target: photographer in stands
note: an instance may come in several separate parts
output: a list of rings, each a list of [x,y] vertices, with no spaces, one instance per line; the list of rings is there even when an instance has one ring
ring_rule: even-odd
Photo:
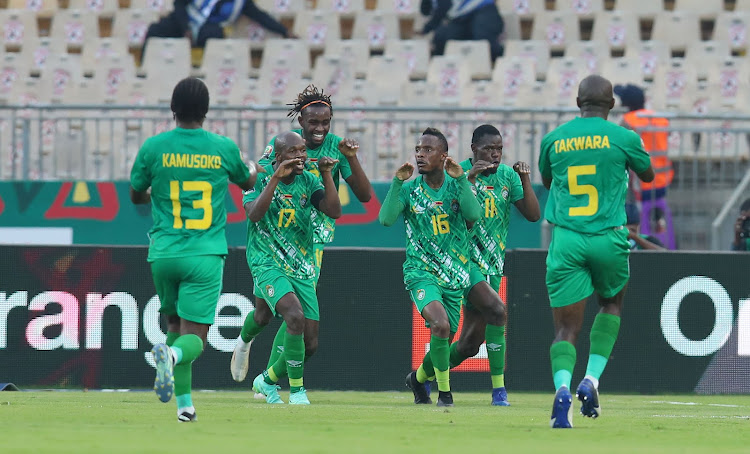
[[[740,213],[735,224],[735,232],[734,241],[732,244],[732,250],[737,251],[750,251],[750,198],[747,198],[742,204],[740,208]]]

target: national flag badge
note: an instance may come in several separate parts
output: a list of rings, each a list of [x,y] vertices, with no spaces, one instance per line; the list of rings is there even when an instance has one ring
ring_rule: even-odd
[[[486,188],[486,190],[494,190],[494,186],[488,185],[484,188]]]
[[[269,297],[273,297],[275,293],[275,291],[272,285],[267,285],[265,289],[266,289],[266,292]]]
[[[443,202],[441,201],[435,201],[434,204],[434,206],[443,206]]]
[[[291,194],[284,194],[283,196],[284,198],[289,200],[293,199],[293,195]]]
[[[318,161],[318,159],[316,158],[309,158],[308,160],[309,162],[313,162],[314,163]]]
[[[426,294],[425,290],[423,289],[418,289],[416,293],[416,296],[419,301],[421,301],[425,298]]]

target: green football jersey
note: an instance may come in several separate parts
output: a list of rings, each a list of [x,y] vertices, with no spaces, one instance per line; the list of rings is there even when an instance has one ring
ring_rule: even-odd
[[[545,218],[551,223],[580,233],[597,234],[626,223],[626,216],[624,207],[628,181],[628,168],[638,173],[648,170],[650,159],[637,133],[598,117],[590,118],[577,117],[547,134],[542,140],[539,161],[539,168],[543,178],[552,180],[549,197],[545,210]]]
[[[407,242],[406,247],[406,259],[403,266],[404,280],[407,284],[426,270],[436,276],[440,286],[452,289],[461,289],[469,286],[469,262],[471,254],[469,235],[465,220],[460,211],[458,182],[446,174],[445,181],[439,190],[431,189],[421,176],[404,183],[399,194],[399,200],[404,206],[402,214],[404,219]]]
[[[483,274],[488,275],[502,275],[503,271],[507,236],[509,227],[511,206],[517,201],[523,199],[523,187],[519,176],[511,167],[500,163],[496,173],[487,176],[479,174],[473,189],[482,208],[482,217],[478,222],[474,223],[470,232],[472,241],[472,260],[478,264]],[[472,168],[472,160],[468,159],[460,163],[463,169],[467,172]]]
[[[228,190],[228,181],[238,184],[244,183],[250,176],[249,169],[242,160],[240,150],[232,140],[205,130],[176,128],[147,139],[141,147],[135,159],[130,178],[132,187],[137,191],[144,191],[151,186],[151,198],[153,225],[149,233],[150,241],[148,260],[204,255],[227,255],[225,228],[227,216],[225,202]]]
[[[318,160],[324,156],[339,160],[332,169],[331,174],[337,191],[338,192],[340,176],[346,179],[350,177],[352,173],[351,168],[346,158],[338,149],[338,145],[342,138],[328,132],[323,143],[315,149],[307,148],[307,152],[308,158],[305,165],[305,169],[312,173],[322,181],[318,166]],[[317,215],[312,219],[315,227],[314,238],[315,243],[329,243],[333,241],[335,225],[335,220],[317,211]],[[273,148],[275,137],[271,139],[258,164],[265,166],[272,163],[275,159],[275,152]],[[292,131],[302,135],[302,129],[296,129]]]
[[[312,213],[317,211],[311,203],[312,194],[324,188],[321,180],[310,172],[304,171],[302,175],[297,175],[291,184],[278,183],[268,210],[259,222],[248,221],[248,240],[246,253],[252,273],[265,268],[281,268],[287,275],[302,279],[312,279],[316,274],[315,255],[313,251],[313,225],[311,221]],[[251,191],[247,191],[243,198],[243,206],[257,198],[268,184],[274,171],[273,166],[265,166],[266,174],[260,174],[255,186]]]

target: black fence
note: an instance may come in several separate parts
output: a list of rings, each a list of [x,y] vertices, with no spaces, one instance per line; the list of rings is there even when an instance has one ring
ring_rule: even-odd
[[[154,383],[149,351],[153,343],[164,340],[164,325],[160,319],[145,248],[3,246],[0,255],[0,382],[13,382],[22,387],[148,388]],[[677,392],[750,393],[750,289],[750,254],[643,253],[631,255],[631,276],[619,340],[601,382],[607,391],[650,393]],[[305,365],[305,384],[309,389],[369,390],[402,389],[405,375],[421,352],[412,346],[421,326],[402,284],[403,250],[327,249],[319,287],[321,315],[319,352]],[[553,332],[544,279],[546,250],[510,250],[506,262],[509,314],[506,383],[511,390],[550,391],[552,384],[548,351]],[[193,381],[196,388],[249,388],[251,380],[265,365],[278,322],[274,321],[252,346],[249,381],[238,385],[230,379],[229,360],[244,317],[252,308],[252,283],[243,250],[231,250],[226,262],[223,291],[215,324],[209,332],[207,349],[194,366]],[[450,379],[455,390],[487,390],[490,386],[488,372],[454,372]],[[598,306],[592,299],[578,346],[578,362],[573,381],[582,378],[588,353],[588,331]]]

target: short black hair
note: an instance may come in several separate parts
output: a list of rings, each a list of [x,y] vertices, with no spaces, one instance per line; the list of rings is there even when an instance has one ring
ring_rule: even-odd
[[[501,135],[498,129],[491,125],[487,124],[483,124],[475,129],[473,133],[471,143],[474,144],[478,143],[484,136],[491,135],[495,136],[496,135]]]
[[[291,106],[291,108],[287,115],[293,119],[299,114],[301,114],[302,110],[312,104],[320,104],[327,105],[333,115],[333,109],[330,95],[324,94],[324,89],[319,89],[312,84],[309,84],[302,92],[298,94],[296,100],[293,102],[286,105]]]
[[[750,198],[747,198],[742,204],[740,208],[740,211],[750,211]]]
[[[441,143],[444,146],[446,154],[448,151],[448,143],[446,138],[442,132],[436,128],[432,127],[428,127],[423,131],[422,135],[429,135],[437,137]]]
[[[178,82],[173,91],[171,102],[171,109],[179,121],[188,122],[200,121],[204,120],[209,109],[209,93],[207,88],[203,81],[194,77],[188,77]]]

